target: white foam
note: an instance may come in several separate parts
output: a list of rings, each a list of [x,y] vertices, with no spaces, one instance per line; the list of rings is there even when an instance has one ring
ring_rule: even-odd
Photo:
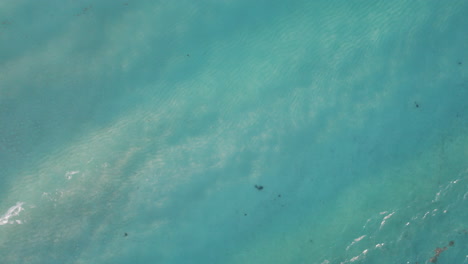
[[[65,176],[69,181],[72,177],[72,176],[80,172],[81,171],[67,171],[65,175]]]
[[[22,209],[23,202],[16,202],[18,203],[14,206],[10,207],[6,213],[1,217],[0,218],[0,225],[4,225],[10,223],[12,224],[15,223],[14,221],[9,221],[9,219],[13,217],[18,216],[21,211],[25,209],[23,207]],[[19,220],[17,220],[16,219],[16,223],[20,224],[23,223]]]

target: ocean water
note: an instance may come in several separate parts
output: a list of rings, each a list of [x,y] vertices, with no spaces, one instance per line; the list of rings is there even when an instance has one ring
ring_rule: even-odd
[[[223,263],[229,264],[440,263],[468,263],[468,19],[468,2],[463,0],[441,1],[369,1],[189,0],[167,1],[4,0],[0,2],[0,263],[56,264]]]

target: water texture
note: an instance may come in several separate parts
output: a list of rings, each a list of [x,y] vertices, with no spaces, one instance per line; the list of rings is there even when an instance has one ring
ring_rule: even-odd
[[[0,263],[60,264],[215,263],[291,264],[378,263],[468,263],[468,50],[468,2],[463,0],[443,1],[315,1],[243,0],[163,1],[5,0],[0,2]]]

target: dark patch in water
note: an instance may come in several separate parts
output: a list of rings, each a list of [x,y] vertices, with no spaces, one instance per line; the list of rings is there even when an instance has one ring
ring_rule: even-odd
[[[443,252],[448,249],[446,246],[442,248],[437,247],[434,251],[435,251],[435,255],[429,259],[429,262],[434,263],[436,263],[438,260],[439,255]],[[454,241],[450,241],[448,244],[448,246],[452,246],[454,245]]]

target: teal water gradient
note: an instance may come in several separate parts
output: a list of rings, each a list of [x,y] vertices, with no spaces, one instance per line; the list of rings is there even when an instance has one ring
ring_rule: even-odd
[[[0,263],[256,263],[431,263],[468,263],[468,124],[467,47],[468,40],[467,1],[409,1],[255,1],[53,1],[9,0],[0,2]]]

